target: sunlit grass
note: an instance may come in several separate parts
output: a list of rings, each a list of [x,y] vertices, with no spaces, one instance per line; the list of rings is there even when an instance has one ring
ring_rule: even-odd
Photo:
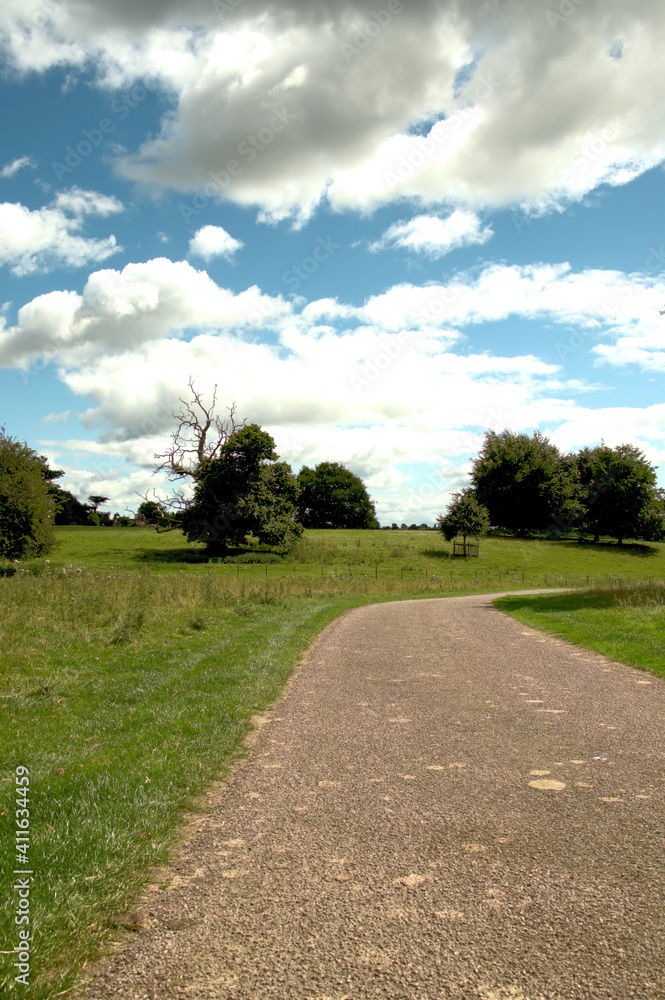
[[[555,633],[563,638],[635,667],[647,670],[665,679],[665,580],[614,584],[571,593],[524,597],[509,596],[496,601],[497,606],[526,624]]]
[[[480,559],[454,559],[439,533],[399,531],[308,531],[292,552],[255,554],[263,563],[209,561],[200,547],[188,545],[179,532],[162,535],[136,529],[60,528],[60,549],[49,558],[7,568],[11,576],[0,576],[0,778],[0,836],[5,846],[14,843],[13,774],[19,763],[31,769],[31,863],[36,874],[32,903],[35,933],[32,987],[20,994],[32,1000],[46,1000],[71,986],[84,962],[102,948],[116,926],[118,914],[130,906],[150,866],[166,862],[182,813],[241,750],[253,713],[273,703],[302,652],[325,625],[348,608],[369,602],[543,586],[576,586],[612,578],[614,589],[596,588],[579,608],[572,597],[552,596],[551,610],[587,615],[584,637],[599,630],[592,614],[606,614],[608,653],[631,662],[636,649],[632,634],[641,633],[640,658],[648,646],[656,662],[662,649],[663,584],[647,577],[665,577],[665,545],[616,546],[490,538],[481,542]],[[3,849],[3,938],[14,945],[10,852]],[[12,956],[3,955],[0,991],[13,985]],[[523,602],[513,606],[543,627],[550,618]]]

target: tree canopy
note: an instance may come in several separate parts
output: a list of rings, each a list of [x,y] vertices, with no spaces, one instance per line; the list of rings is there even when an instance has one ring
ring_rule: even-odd
[[[492,525],[522,532],[575,529],[593,535],[596,541],[602,535],[614,536],[620,545],[625,537],[659,540],[665,537],[665,499],[662,491],[656,490],[656,470],[635,445],[627,444],[611,447],[603,444],[563,456],[550,441],[537,432],[531,437],[506,430],[499,434],[491,430],[486,433],[482,450],[473,463],[472,480],[478,502],[487,507]]]
[[[249,534],[268,545],[287,545],[301,536],[303,528],[295,519],[295,506],[299,485],[288,464],[277,462],[274,439],[257,424],[248,424],[232,432],[216,451],[216,457],[206,458],[196,468],[194,496],[180,516],[180,525],[190,541],[205,542],[209,551],[221,551],[233,544],[243,544]]]
[[[567,456],[562,456],[556,446],[538,432],[531,437],[506,430],[499,434],[493,431],[486,432],[483,448],[473,463],[471,477],[479,503],[486,507],[493,525],[517,530],[523,532],[545,530],[554,524],[571,524],[579,513],[576,468]]]
[[[357,529],[378,528],[375,507],[368,494],[363,481],[344,466],[335,462],[322,462],[312,469],[305,465],[298,474],[300,493],[298,504],[299,518],[306,528],[352,528]]]
[[[15,559],[45,555],[52,549],[55,543],[53,527],[56,504],[51,483],[61,472],[48,469],[45,459],[39,456],[24,443],[8,436],[3,427],[0,431],[0,557]]]
[[[489,513],[485,507],[479,503],[475,491],[471,488],[467,488],[453,495],[448,505],[445,516],[437,517],[437,524],[447,541],[450,541],[458,535],[462,535],[464,546],[468,536],[477,538],[486,532],[490,525]]]
[[[209,552],[224,552],[229,546],[246,544],[249,536],[267,545],[288,545],[302,534],[302,526],[297,522],[295,506],[298,493],[297,481],[288,464],[278,462],[274,439],[257,424],[237,423],[235,417],[235,404],[230,407],[228,420],[224,421],[215,414],[217,389],[213,390],[210,403],[189,378],[190,397],[180,400],[182,407],[174,416],[177,425],[166,451],[155,456],[159,461],[156,471],[165,471],[171,481],[190,480],[194,491],[178,490],[170,500],[157,497],[151,500],[146,496],[139,510],[145,521],[158,532],[182,529],[190,542],[204,542]]]
[[[659,533],[658,514],[662,507],[656,487],[656,471],[637,447],[629,444],[623,444],[612,448],[603,444],[592,449],[585,448],[576,456],[584,511],[581,520],[581,527],[598,539],[601,534],[615,537],[620,545],[625,537],[637,538],[644,537],[645,531],[652,538]]]

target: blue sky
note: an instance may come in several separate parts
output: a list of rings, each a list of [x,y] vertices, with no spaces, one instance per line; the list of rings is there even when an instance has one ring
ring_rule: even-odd
[[[565,452],[600,442],[638,444],[665,480],[663,373],[665,366],[665,238],[663,186],[665,79],[658,74],[665,10],[654,1],[570,0],[522,4],[515,0],[412,0],[267,3],[263,0],[122,0],[103,7],[88,0],[5,0],[0,16],[3,71],[0,77],[0,423],[64,470],[63,484],[79,496],[108,494],[110,511],[135,508],[146,491],[168,492],[168,484],[153,475],[155,453],[164,449],[189,377],[208,399],[215,383],[221,411],[235,402],[238,415],[271,431],[281,457],[294,467],[339,460],[365,480],[382,523],[432,521],[467,479],[486,430],[543,431]]]

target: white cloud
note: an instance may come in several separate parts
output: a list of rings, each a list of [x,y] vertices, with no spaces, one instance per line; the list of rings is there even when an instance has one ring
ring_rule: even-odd
[[[588,387],[565,376],[570,353],[650,338],[654,363],[662,321],[657,312],[665,297],[665,286],[655,278],[598,270],[574,272],[569,265],[489,266],[436,286],[398,285],[356,307],[331,299],[295,304],[262,294],[256,286],[238,294],[219,287],[208,275],[186,263],[159,259],[91,273],[82,294],[57,290],[23,305],[16,326],[0,331],[0,360],[6,365],[24,365],[44,355],[60,364],[60,377],[73,394],[89,402],[79,421],[97,436],[82,446],[91,454],[149,469],[155,452],[162,450],[190,375],[208,395],[217,382],[220,410],[236,401],[239,417],[258,422],[274,434],[279,452],[296,465],[334,459],[376,482],[376,497],[387,506],[399,495],[413,512],[408,521],[431,520],[460,483],[469,458],[479,451],[483,429],[543,430],[568,450],[590,444],[614,428],[623,440],[645,441],[653,451],[665,430],[665,409],[651,407],[646,422],[637,407],[618,412],[581,406],[577,401]],[[464,341],[465,326],[508,318],[538,322],[540,335],[551,326],[545,357],[539,357],[540,341],[530,351],[511,356],[497,350],[470,351]],[[437,488],[428,498],[398,480],[401,474],[410,480],[412,467],[438,468],[443,462],[458,470],[436,479]],[[389,506],[382,507],[384,519],[393,520]]]
[[[198,230],[189,243],[189,254],[203,258],[206,262],[217,256],[222,256],[230,258],[240,249],[244,246],[243,242],[234,238],[223,227],[207,225]]]
[[[0,264],[10,265],[13,274],[20,276],[35,272],[45,272],[60,266],[78,267],[102,261],[120,250],[113,235],[103,239],[86,238],[78,234],[88,216],[106,216],[123,211],[123,205],[115,198],[76,188],[58,194],[50,204],[40,209],[31,210],[19,203],[0,203]]]
[[[102,270],[90,275],[81,295],[71,291],[55,291],[38,297],[19,309],[17,325],[0,331],[0,365],[26,365],[38,357],[58,359],[68,365],[81,365],[91,358],[126,351],[148,342],[158,342],[167,337],[179,337],[192,328],[214,330],[251,330],[278,322],[290,312],[290,307],[281,297],[271,298],[253,286],[238,294],[218,286],[205,271],[197,271],[188,263],[159,258],[142,263],[128,264],[122,271]]]
[[[173,102],[158,134],[119,162],[124,175],[157,190],[168,187],[189,193],[211,185],[219,199],[259,207],[265,219],[306,218],[326,197],[334,208],[364,211],[405,197],[431,207],[523,205],[530,211],[546,211],[583,197],[601,184],[622,184],[665,159],[665,141],[659,109],[665,100],[665,77],[654,73],[665,25],[665,8],[654,0],[605,0],[600,14],[595,4],[575,4],[564,14],[547,0],[510,0],[494,5],[482,0],[403,3],[393,12],[368,0],[313,5],[304,1],[246,0],[222,16],[208,0],[188,2],[136,0],[101,5],[88,0],[44,7],[43,0],[6,0],[0,12],[0,33],[9,63],[21,71],[97,65],[101,86],[120,89],[140,79],[165,91]]]
[[[31,156],[24,156],[7,163],[0,171],[0,178],[7,179],[12,177],[22,169],[28,167],[33,168],[36,166]]]
[[[423,253],[433,257],[441,257],[456,248],[474,244],[483,244],[492,237],[494,231],[489,227],[481,228],[481,222],[476,213],[458,209],[446,218],[435,216],[419,215],[405,223],[401,222],[391,225],[378,242],[372,245],[369,249],[380,250],[389,247],[397,247],[406,249],[416,253]]]

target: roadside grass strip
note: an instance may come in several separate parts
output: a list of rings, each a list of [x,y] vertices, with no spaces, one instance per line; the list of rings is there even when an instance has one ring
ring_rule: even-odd
[[[632,666],[665,678],[665,580],[626,583],[590,588],[571,593],[549,594],[537,596],[508,596],[495,601],[496,606],[527,625],[553,633],[566,640]]]
[[[128,909],[152,867],[167,864],[184,812],[242,751],[252,715],[274,703],[299,656],[328,622],[357,602],[352,599],[302,599],[288,603],[235,600],[200,578],[178,589],[173,578],[109,579],[106,598],[95,578],[28,578],[0,582],[0,626],[3,657],[0,672],[0,841],[3,845],[0,992],[37,1000],[50,1000],[75,984],[78,972],[118,934],[119,916]],[[20,767],[29,770],[29,846],[20,860],[31,871],[29,925],[32,934],[29,985],[16,982],[14,947],[19,946],[15,889],[15,775]]]

